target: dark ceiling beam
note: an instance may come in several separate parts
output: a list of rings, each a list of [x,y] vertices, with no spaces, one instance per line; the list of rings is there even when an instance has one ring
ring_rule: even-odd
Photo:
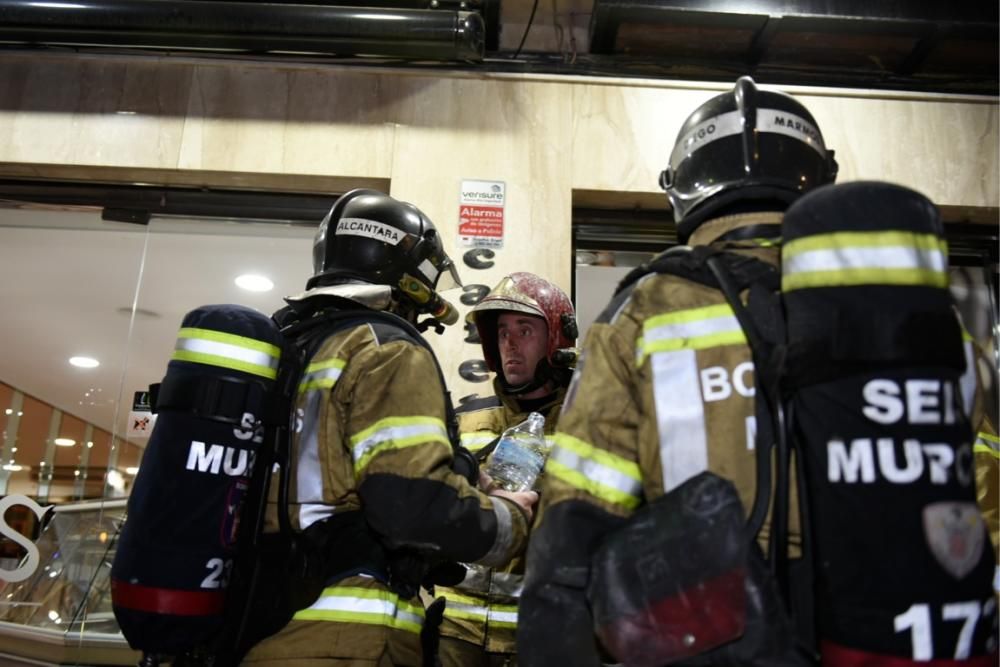
[[[102,219],[146,225],[151,216],[171,216],[195,218],[223,218],[236,220],[271,221],[318,225],[340,193],[317,195],[309,194],[107,184],[74,182],[0,180],[0,206],[29,207],[33,205],[87,207],[102,208]]]
[[[996,24],[1000,16],[1000,9],[995,2],[942,2],[934,0],[600,0],[597,4],[632,11],[647,10],[651,12],[670,13],[695,12],[701,14],[747,16],[753,15],[778,17],[789,16],[810,16],[845,20],[934,22],[943,21],[983,25]]]
[[[692,79],[723,80],[751,72],[764,83],[864,87],[931,92],[997,94],[1000,65],[998,2],[945,2],[921,0],[800,0],[789,1],[709,0],[594,0],[591,27],[591,56],[616,58],[624,72],[643,69],[656,76]]]
[[[482,16],[475,12],[440,9],[335,6],[323,4],[294,4],[221,0],[74,0],[70,2],[39,2],[28,0],[0,0],[0,43],[34,45],[69,45],[183,49],[216,51],[308,53],[334,55],[366,55],[426,60],[479,61],[484,55],[485,28]]]

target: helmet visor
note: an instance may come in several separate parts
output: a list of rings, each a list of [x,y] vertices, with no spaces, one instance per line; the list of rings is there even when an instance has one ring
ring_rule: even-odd
[[[433,258],[438,261],[430,262],[426,262],[420,267],[428,277],[432,279],[432,283],[436,291],[441,292],[464,286],[462,282],[456,267],[450,258],[442,252],[439,257]],[[432,266],[425,266],[428,264],[432,264]]]
[[[463,284],[456,267],[450,258],[447,259],[443,270],[438,280],[437,291],[445,291],[456,288],[463,287]]]

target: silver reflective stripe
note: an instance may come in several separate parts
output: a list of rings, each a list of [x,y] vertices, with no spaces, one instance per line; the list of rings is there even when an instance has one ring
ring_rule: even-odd
[[[334,506],[322,502],[323,496],[323,468],[320,463],[318,435],[320,419],[319,415],[323,394],[319,392],[312,392],[306,396],[302,419],[302,430],[298,433],[297,446],[297,464],[295,469],[296,481],[296,500],[299,504],[299,525],[303,530],[317,521],[327,518],[333,514]]]
[[[376,614],[388,616],[394,616],[397,608],[395,604],[389,600],[381,599],[368,599],[355,597],[337,596],[322,596],[315,602],[308,609],[331,611],[345,611],[366,614]]]
[[[460,618],[464,616],[471,616],[485,620],[488,616],[488,610],[486,607],[464,603],[451,599],[447,599],[445,610],[445,615],[450,615],[454,617]]]
[[[717,140],[742,132],[742,119],[739,111],[732,111],[709,118],[695,126],[681,138],[677,142],[671,154],[670,165],[675,171],[683,160],[699,149]]]
[[[590,483],[585,490],[594,495],[608,501],[621,503],[623,497],[638,498],[642,489],[640,480],[610,466],[604,465],[592,458],[582,456],[568,447],[558,443],[552,450],[549,459],[559,465],[580,475]],[[564,476],[556,475],[572,484],[573,483]],[[613,493],[606,493],[609,489]]]
[[[782,250],[782,290],[788,292],[796,289],[877,284],[948,288],[947,261],[947,245],[939,236],[898,230],[838,232],[814,235],[791,240],[785,243]]]
[[[706,119],[687,132],[675,145],[670,158],[670,167],[676,171],[682,161],[698,150],[722,138],[742,133],[743,129],[743,121],[741,112],[737,110],[728,112]],[[779,134],[793,138],[809,146],[825,157],[826,151],[821,135],[817,128],[803,117],[785,111],[760,107],[757,111],[756,132]]]
[[[328,587],[312,605],[295,613],[294,618],[301,620],[314,620],[353,623],[374,624],[419,633],[423,622],[422,609],[400,600],[394,594],[381,590],[356,587]]]
[[[206,335],[213,335],[220,337],[225,335],[211,330],[189,329],[182,329],[175,345],[175,350],[196,355],[206,355],[228,359],[275,371],[279,365],[280,350],[272,354],[265,351],[253,349],[237,343],[230,343],[197,336],[202,332]],[[251,339],[245,339],[259,346],[265,345],[264,343]],[[235,336],[230,336],[234,340],[241,337]]]
[[[516,611],[501,611],[490,607],[488,614],[488,620],[491,622],[515,625],[518,620],[518,615]]]
[[[487,554],[477,562],[487,566],[498,567],[505,565],[510,557],[509,552],[511,548],[513,539],[513,529],[511,511],[503,500],[495,497],[490,497],[497,523],[496,535],[493,545]]]
[[[974,353],[973,345],[971,341],[966,340],[963,344],[966,364],[966,368],[960,379],[960,390],[962,394],[963,406],[967,417],[971,417],[974,407],[977,385],[976,360]]]
[[[820,131],[807,120],[795,114],[780,110],[762,108],[757,110],[757,128],[759,132],[777,133],[797,139],[808,145],[818,152],[822,157],[826,157],[826,151]]]
[[[668,492],[692,477],[708,469],[707,437],[696,355],[694,350],[671,351],[652,354],[651,362],[664,490]]]
[[[924,269],[936,272],[945,271],[946,258],[940,250],[930,250],[899,246],[883,246],[881,247],[846,247],[810,250],[786,258],[783,264],[783,275],[819,271],[832,271],[856,269],[889,269],[893,268]]]

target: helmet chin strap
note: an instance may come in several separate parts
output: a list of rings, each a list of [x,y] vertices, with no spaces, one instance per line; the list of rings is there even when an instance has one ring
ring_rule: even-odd
[[[534,376],[530,381],[519,385],[510,385],[503,374],[499,374],[501,387],[508,393],[516,397],[535,391],[551,381],[557,386],[567,386],[572,374],[565,369],[555,369],[549,364],[548,360],[543,358],[537,363]]]

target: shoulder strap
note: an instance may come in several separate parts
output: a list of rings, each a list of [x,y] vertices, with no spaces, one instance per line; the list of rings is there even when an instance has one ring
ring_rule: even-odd
[[[791,451],[795,447],[792,432],[794,404],[783,400],[785,368],[788,346],[785,336],[785,321],[774,277],[780,278],[778,269],[758,260],[752,260],[769,268],[772,275],[751,284],[747,306],[740,299],[739,279],[734,277],[732,253],[708,255],[706,261],[746,335],[755,364],[757,436],[756,442],[757,486],[753,509],[747,523],[748,535],[755,539],[766,517],[771,490],[764,494],[762,484],[770,485],[771,451],[776,449],[774,457],[775,475],[767,561],[778,585],[785,607],[793,617],[799,640],[809,647],[813,645],[814,601],[811,591],[813,575],[811,530],[807,518],[809,514],[804,458],[799,452],[795,458],[802,556],[793,566],[788,557]]]

